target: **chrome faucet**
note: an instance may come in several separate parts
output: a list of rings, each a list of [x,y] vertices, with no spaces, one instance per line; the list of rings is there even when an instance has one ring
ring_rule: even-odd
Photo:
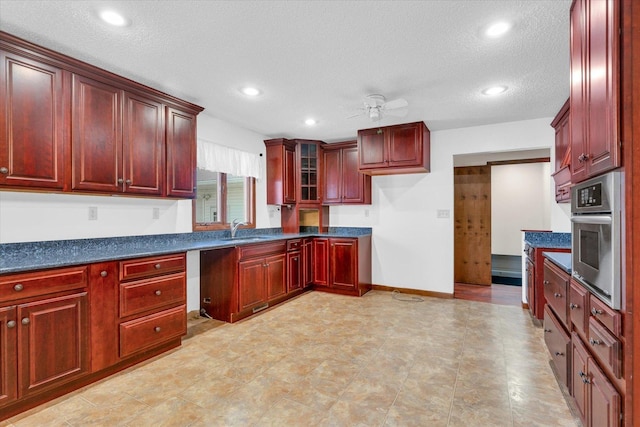
[[[236,218],[237,219],[234,219],[230,225],[231,237],[232,239],[235,238],[235,235],[239,226],[244,225],[248,225],[248,223],[247,222],[243,222]]]

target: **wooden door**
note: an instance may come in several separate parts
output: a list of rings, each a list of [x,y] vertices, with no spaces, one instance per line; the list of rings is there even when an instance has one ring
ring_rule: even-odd
[[[61,190],[64,186],[64,172],[65,120],[69,118],[64,112],[63,70],[4,51],[0,55],[0,150],[0,185],[53,188]]]
[[[296,176],[297,172],[296,167],[296,157],[295,150],[288,146],[284,146],[284,174],[283,191],[284,203],[296,203]]]
[[[326,171],[324,181],[324,194],[323,203],[329,204],[336,203],[340,203],[342,200],[342,181],[343,175],[341,150],[331,149],[324,149],[324,166]],[[357,171],[357,163],[356,165],[356,173]]]
[[[287,290],[286,259],[286,254],[278,254],[266,258],[266,264],[265,276],[267,291],[267,299],[271,299],[286,294]]]
[[[239,282],[239,309],[243,310],[252,306],[258,304],[267,300],[267,294],[264,268],[265,260],[262,258],[245,261],[241,261],[238,268],[239,274],[238,278]]]
[[[162,195],[164,179],[164,133],[163,104],[137,95],[125,93],[123,128],[123,165],[124,191],[130,193],[154,195]]]
[[[571,131],[570,135],[571,145],[571,180],[574,184],[587,178],[586,163],[583,158],[587,150],[586,137],[586,123],[588,110],[587,99],[584,89],[585,67],[584,53],[586,49],[585,37],[582,36],[585,25],[584,6],[583,0],[577,0],[572,5],[570,13],[570,65],[571,69],[570,82],[570,123]]]
[[[342,203],[367,204],[371,202],[371,176],[360,173],[358,169],[358,150],[356,146],[342,149]]]
[[[72,188],[78,190],[87,190],[111,193],[122,192],[122,167],[121,162],[122,156],[121,101],[122,91],[114,87],[82,76],[73,75],[72,130]]]
[[[302,287],[303,268],[303,264],[302,255],[301,251],[295,251],[287,254],[287,293]]]
[[[575,331],[572,335],[571,349],[572,347],[571,373],[570,377],[571,385],[571,393],[575,400],[577,410],[583,424],[586,425],[588,404],[588,371],[587,367],[588,353]]]
[[[394,167],[417,166],[422,165],[422,130],[418,122],[405,125],[401,125],[389,127],[386,131],[388,134],[389,145],[388,164],[389,167]]]
[[[315,238],[313,241],[313,283],[319,285],[328,286],[329,282],[329,264],[328,260],[329,254],[329,240],[325,238]]]
[[[620,425],[621,403],[620,395],[599,368],[593,358],[589,358],[588,362],[588,366],[590,377],[590,406],[589,404],[590,425],[596,427],[604,426],[605,427],[612,427]]]
[[[454,169],[454,208],[455,228],[454,232],[455,282],[485,285],[491,285],[491,171],[490,166],[474,166],[472,167],[459,167]]]
[[[534,264],[531,260],[527,258],[525,266],[526,264],[527,294],[527,304],[528,302],[530,313],[534,314],[536,306],[535,301],[535,268]]]
[[[17,309],[17,317],[20,321],[18,332],[18,359],[20,364],[19,377],[19,393],[22,397],[73,379],[88,373],[90,355],[89,338],[88,300],[87,292],[19,305]]]
[[[196,115],[175,109],[167,107],[166,122],[166,195],[174,197],[189,198],[195,198],[196,182]]]
[[[359,130],[358,133],[359,169],[375,169],[387,166],[387,154],[384,130],[381,128]]]
[[[15,306],[0,308],[0,407],[15,401],[17,397],[17,361],[16,357],[17,351],[17,326]]]
[[[344,288],[351,290],[357,289],[358,282],[357,273],[357,258],[358,260],[357,243],[352,239],[344,239],[332,238],[330,241],[330,280],[329,287]]]
[[[302,271],[303,275],[302,280],[302,286],[306,288],[313,283],[313,243],[313,239],[303,239],[302,257],[303,267]]]

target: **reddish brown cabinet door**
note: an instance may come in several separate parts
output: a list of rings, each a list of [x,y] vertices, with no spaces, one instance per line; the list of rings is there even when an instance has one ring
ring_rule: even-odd
[[[593,358],[588,359],[588,367],[590,375],[590,401],[589,410],[590,420],[589,425],[596,427],[604,426],[608,427],[612,427],[620,425],[621,417],[621,399],[619,394],[600,369],[595,362]]]
[[[267,204],[280,205],[292,204],[296,202],[296,176],[297,172],[296,167],[296,141],[279,138],[277,139],[265,140],[267,163]]]
[[[371,204],[371,176],[360,173],[358,169],[358,150],[357,146],[346,148],[342,148],[342,204]]]
[[[182,111],[173,108],[167,107],[166,122],[166,195],[172,197],[191,198],[195,198],[196,180],[196,154],[197,150],[196,141],[196,115]]]
[[[527,289],[527,304],[528,302],[530,312],[534,315],[535,311],[535,268],[533,263],[528,258],[526,261],[526,267]]]
[[[158,102],[136,95],[125,93],[124,98],[123,143],[123,167],[124,191],[139,194],[162,195],[164,178],[164,134],[163,105]]]
[[[17,353],[17,322],[15,306],[0,308],[0,407],[15,401],[17,397],[17,361],[16,357]]]
[[[272,299],[282,295],[286,294],[287,290],[286,258],[286,254],[279,254],[265,258],[265,278],[267,285],[267,299]]]
[[[304,268],[303,266],[302,251],[296,251],[287,253],[287,269],[286,269],[288,278],[287,281],[287,292],[293,291],[302,287],[303,270]]]
[[[243,310],[267,301],[267,292],[264,269],[264,259],[253,259],[255,260],[241,261],[238,268],[239,274],[239,311]]]
[[[589,398],[588,369],[587,363],[589,356],[586,349],[577,335],[573,332],[571,344],[572,351],[571,376],[571,393],[575,400],[577,410],[583,424],[586,425],[588,408],[589,404],[588,399]]]
[[[578,0],[573,3],[570,16],[571,32],[570,52],[571,68],[570,102],[571,118],[571,162],[572,182],[576,183],[615,168],[621,165],[619,126],[619,2],[610,0],[596,1]]]
[[[76,378],[88,373],[90,356],[89,339],[88,303],[87,293],[82,293],[23,304],[17,307],[18,328],[19,394],[23,397]]]
[[[351,239],[346,239],[332,238],[330,241],[330,282],[328,286],[352,290],[357,288],[358,284],[357,264],[358,256],[357,240]]]
[[[315,238],[313,241],[313,283],[319,285],[328,286],[329,282],[329,239],[323,238]]]
[[[302,286],[306,288],[313,283],[313,239],[307,238],[308,239],[303,239],[302,254],[303,269],[302,270]]]
[[[284,176],[285,178],[283,183],[284,185],[284,203],[296,203],[296,158],[295,151],[285,148],[284,155]]]
[[[341,150],[325,149],[324,152],[324,165],[325,169],[324,188],[324,194],[323,203],[328,204],[340,203],[342,200],[343,176],[342,157]],[[356,159],[356,173],[357,171],[357,157]]]
[[[421,132],[422,128],[412,123],[413,124],[393,126],[388,128],[389,147],[388,162],[388,167],[399,167],[418,166],[422,163],[423,153]]]
[[[63,73],[61,69],[2,50],[0,54],[0,139],[0,186],[33,187],[63,189],[64,185],[65,110],[65,97],[63,89]]]
[[[72,131],[72,188],[76,190],[96,191],[110,193],[120,192],[122,188],[122,123],[121,119],[122,99],[123,92],[118,88],[78,75],[73,75]]]
[[[358,131],[359,155],[359,167],[361,170],[383,168],[387,166],[386,143],[384,131],[382,128],[375,128]]]

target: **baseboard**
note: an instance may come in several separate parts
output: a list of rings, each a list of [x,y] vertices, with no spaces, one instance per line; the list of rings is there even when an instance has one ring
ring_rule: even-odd
[[[526,310],[530,309],[529,308],[529,304],[524,302],[522,304],[522,308]]]
[[[453,293],[449,294],[449,293],[438,292],[412,289],[408,288],[402,288],[382,285],[378,285],[372,284],[372,290],[387,291],[397,291],[402,293],[413,294],[423,296],[439,298],[448,299],[453,299]]]

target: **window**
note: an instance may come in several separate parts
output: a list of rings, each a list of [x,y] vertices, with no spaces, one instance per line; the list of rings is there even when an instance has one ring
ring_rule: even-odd
[[[249,224],[245,228],[255,228],[255,178],[231,175],[227,173],[213,172],[197,168],[197,183],[196,198],[193,203],[194,230],[206,230],[227,229],[232,221],[236,219]]]

